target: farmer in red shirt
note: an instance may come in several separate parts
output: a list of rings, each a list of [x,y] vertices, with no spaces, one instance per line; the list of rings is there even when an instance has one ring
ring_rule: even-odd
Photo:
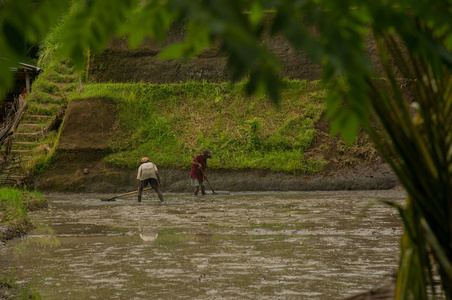
[[[191,178],[191,184],[195,189],[193,194],[198,195],[199,191],[199,187],[201,187],[201,191],[202,195],[205,195],[205,190],[204,179],[207,179],[206,173],[207,165],[207,159],[212,157],[211,155],[211,151],[207,149],[205,150],[204,150],[202,154],[198,154],[191,162],[192,167],[190,176]]]

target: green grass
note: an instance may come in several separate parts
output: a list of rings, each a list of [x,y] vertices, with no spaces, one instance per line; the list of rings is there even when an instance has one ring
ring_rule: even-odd
[[[22,191],[17,189],[11,188],[0,188],[0,210],[2,211],[3,215],[2,221],[9,221],[18,218],[27,218],[28,210],[23,200],[23,195]]]
[[[2,217],[0,219],[0,223],[7,223],[21,218],[25,219],[28,215],[28,211],[35,206],[42,206],[41,202],[46,202],[42,194],[38,192],[34,191],[33,192],[9,187],[0,188],[0,212],[2,213]]]
[[[135,168],[141,156],[147,156],[161,167],[184,168],[188,166],[192,155],[208,148],[212,151],[214,158],[209,161],[210,168],[239,170],[248,169],[255,169],[307,174],[320,172],[326,161],[304,158],[303,153],[309,148],[314,135],[314,124],[320,117],[323,112],[323,103],[319,97],[324,93],[318,82],[288,81],[283,93],[281,107],[276,107],[264,96],[247,97],[245,93],[245,83],[234,85],[223,83],[189,82],[182,84],[165,84],[161,85],[139,84],[102,84],[84,85],[82,94],[76,93],[72,94],[69,101],[91,98],[105,99],[117,103],[120,128],[110,139],[110,146],[112,153],[104,159],[115,166]],[[313,101],[309,96],[316,94]]]

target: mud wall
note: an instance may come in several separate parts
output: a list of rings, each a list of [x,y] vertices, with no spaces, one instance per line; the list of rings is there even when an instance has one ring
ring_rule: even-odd
[[[72,101],[67,109],[63,128],[58,147],[61,150],[108,150],[108,141],[116,120],[116,105],[108,100],[96,99],[86,99],[81,101]]]
[[[219,43],[210,49],[206,50],[198,56],[188,61],[178,60],[160,60],[156,57],[162,49],[170,44],[183,40],[183,26],[176,26],[170,30],[165,45],[147,38],[137,49],[130,50],[126,39],[112,39],[104,53],[93,55],[90,60],[89,77],[93,82],[135,82],[158,83],[176,83],[190,80],[199,81],[205,80],[210,82],[227,81],[230,77],[230,73],[227,68],[227,58],[222,51]],[[311,81],[320,79],[321,71],[320,65],[311,61],[305,53],[293,49],[285,38],[281,36],[273,36],[265,35],[262,42],[269,48],[282,63],[282,76],[292,79],[307,80]],[[377,66],[379,60],[376,50],[374,39],[370,36],[366,36],[365,41],[367,53],[372,62]],[[315,28],[310,30],[315,33]]]
[[[387,165],[380,164],[372,167],[364,167],[358,166],[332,174],[318,174],[314,176],[302,175],[292,175],[281,173],[273,173],[261,171],[209,171],[209,182],[215,191],[318,191],[339,190],[384,190],[396,188],[399,184],[396,177]],[[54,165],[59,167],[49,170],[35,179],[31,185],[43,191],[76,192],[90,192],[123,193],[137,189],[136,170],[112,167],[102,161],[102,153],[90,151],[66,152],[60,152],[56,156]],[[192,192],[189,179],[190,169],[182,170],[166,169],[160,168],[164,192]],[[206,185],[206,191],[211,192],[210,188]]]
[[[210,82],[227,81],[230,77],[230,73],[227,68],[227,57],[220,51],[221,47],[217,46],[186,62],[182,60],[160,60],[157,56],[162,47],[156,41],[148,40],[137,49],[131,51],[127,47],[127,41],[123,39],[114,39],[102,54],[92,56],[90,61],[89,78],[96,82],[136,82],[159,83],[171,83],[184,82],[189,80],[200,81],[205,80]],[[283,38],[275,38],[268,41],[269,47],[283,63],[282,73],[284,77],[295,79],[317,80],[320,76],[321,69],[319,65],[312,63],[304,53],[294,51]]]
[[[343,190],[385,190],[399,187],[398,179],[386,164],[377,164],[371,167],[357,166],[334,173],[310,175],[294,175],[261,171],[209,171],[209,181],[214,191],[229,191],[233,192],[246,191],[320,191]],[[137,186],[136,175],[138,171],[125,168],[117,168],[109,165],[102,161],[103,151],[94,151],[58,151],[54,161],[55,168],[49,169],[43,174],[35,178],[31,186],[43,191],[78,192],[123,193],[136,190]],[[183,192],[192,193],[192,188],[190,184],[190,169],[169,169],[159,168],[163,185],[162,192]],[[206,189],[211,194],[211,190],[207,184]]]

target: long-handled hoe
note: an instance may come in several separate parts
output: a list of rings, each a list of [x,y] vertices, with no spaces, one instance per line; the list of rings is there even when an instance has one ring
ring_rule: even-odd
[[[139,191],[134,191],[132,192],[125,193],[123,194],[117,195],[111,198],[106,198],[100,200],[102,201],[116,201],[116,198],[122,197],[128,195],[134,194],[138,192]],[[143,191],[149,190],[153,188],[151,187],[147,188],[144,188]]]
[[[204,178],[205,178],[209,186],[212,191],[213,194],[217,194],[216,193],[211,186],[209,181],[205,174],[203,168],[202,170],[202,166],[200,169]],[[197,158],[193,156],[195,162],[200,163],[195,159]]]

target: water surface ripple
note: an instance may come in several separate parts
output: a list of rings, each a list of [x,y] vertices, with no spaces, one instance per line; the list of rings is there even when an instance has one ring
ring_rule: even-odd
[[[400,191],[336,191],[332,192],[237,193],[193,197],[186,194],[165,194],[165,203],[160,204],[155,193],[145,192],[143,203],[139,204],[132,195],[113,202],[99,201],[112,195],[90,194],[46,194],[50,209],[30,214],[37,229],[24,238],[11,241],[6,247],[0,248],[1,273],[6,274],[15,266],[17,275],[27,284],[32,280],[44,299],[329,299],[340,299],[379,285],[396,269],[401,231],[401,222],[395,210],[377,202],[373,205],[368,204],[379,198],[403,203],[406,194]]]

